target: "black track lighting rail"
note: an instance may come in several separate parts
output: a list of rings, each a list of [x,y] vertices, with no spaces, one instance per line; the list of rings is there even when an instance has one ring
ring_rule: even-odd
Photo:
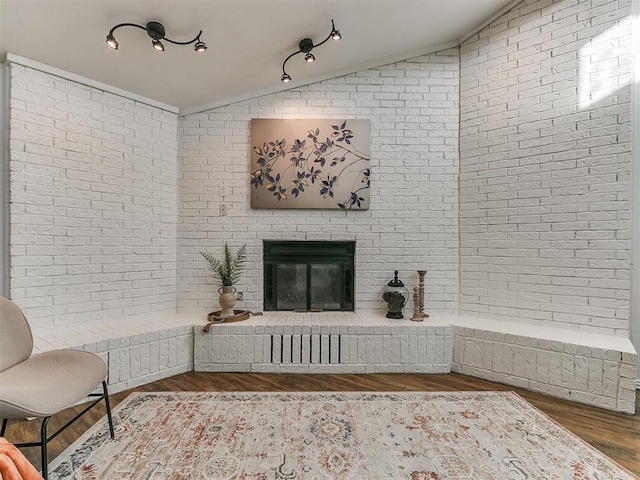
[[[114,31],[121,27],[133,27],[145,30],[148,35],[152,40],[152,47],[159,51],[164,51],[164,45],[161,41],[165,41],[177,45],[187,45],[194,44],[194,50],[199,53],[206,51],[207,45],[199,39],[202,34],[202,29],[192,40],[183,42],[172,40],[165,36],[165,27],[160,23],[155,21],[151,21],[144,26],[133,23],[121,23],[113,27],[109,32],[106,38],[106,42],[108,46],[115,50],[118,50],[119,45],[115,38]]]
[[[299,43],[299,50],[289,55],[284,61],[282,67],[283,73],[280,80],[285,83],[291,81],[291,76],[286,71],[286,65],[289,60],[296,55],[303,53],[305,54],[305,61],[308,63],[315,61],[315,57],[310,51],[326,43],[329,39],[340,40],[341,36],[340,32],[335,27],[334,21],[332,18],[332,28],[330,33],[324,40],[317,44],[314,44],[310,38],[304,38]]]

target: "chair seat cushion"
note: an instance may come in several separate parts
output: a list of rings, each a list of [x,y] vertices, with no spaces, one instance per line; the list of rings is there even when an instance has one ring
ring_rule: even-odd
[[[107,367],[102,359],[89,352],[69,350],[55,350],[34,356],[0,373],[0,418],[47,417],[75,404],[97,388],[107,375]]]

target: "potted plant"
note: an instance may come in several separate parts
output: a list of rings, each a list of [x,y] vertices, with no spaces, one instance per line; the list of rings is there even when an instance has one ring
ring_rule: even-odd
[[[234,255],[225,241],[224,250],[224,257],[219,259],[206,252],[199,252],[207,261],[214,277],[218,280],[220,286],[218,290],[219,295],[219,302],[221,309],[220,316],[222,317],[234,315],[233,307],[236,301],[236,289],[234,285],[238,282],[245,267],[246,257],[246,244],[241,247]]]

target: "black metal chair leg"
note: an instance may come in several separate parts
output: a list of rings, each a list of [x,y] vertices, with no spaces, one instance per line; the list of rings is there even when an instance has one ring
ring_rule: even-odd
[[[104,395],[105,404],[108,421],[111,439],[114,439],[115,435],[114,434],[114,429],[113,422],[110,405],[108,392],[106,380],[102,382]]]
[[[53,440],[64,430],[97,404],[104,398],[111,438],[114,440],[115,436],[112,415],[110,405],[106,380],[102,382],[103,390],[103,394],[95,393],[89,394],[89,397],[98,397],[88,406],[49,437],[47,437],[47,426],[51,416],[43,417],[41,427],[40,438],[40,442],[36,442],[16,443],[15,446],[19,448],[41,446],[41,452],[42,477],[47,480],[48,476],[48,441]],[[8,419],[3,419],[0,429],[0,436],[4,436],[7,425]]]
[[[51,417],[44,417],[42,422],[41,429],[41,452],[42,460],[41,458],[42,472],[42,477],[46,480],[48,479],[48,462],[47,439],[47,424]]]

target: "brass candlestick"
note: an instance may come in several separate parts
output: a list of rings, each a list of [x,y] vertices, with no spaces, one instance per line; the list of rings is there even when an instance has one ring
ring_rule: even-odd
[[[424,313],[424,297],[425,293],[424,288],[424,278],[428,270],[421,270],[417,272],[419,276],[419,287],[414,287],[414,314],[411,318],[412,321],[423,321],[424,318],[428,318],[430,316]]]

